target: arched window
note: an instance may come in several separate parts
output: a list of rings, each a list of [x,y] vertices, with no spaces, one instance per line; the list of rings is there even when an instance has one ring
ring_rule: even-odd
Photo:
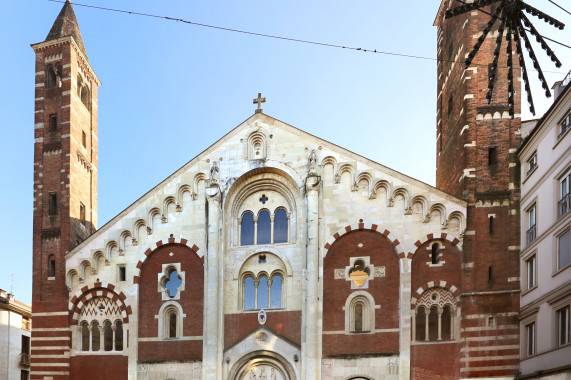
[[[273,308],[279,308],[281,307],[282,299],[281,301],[282,295],[282,276],[279,274],[272,276],[271,288],[270,286],[271,306]]]
[[[90,99],[89,88],[85,85],[84,85],[81,90],[81,101],[89,110],[89,103]]]
[[[438,306],[435,305],[430,308],[428,318],[428,332],[429,340],[433,341],[438,340],[438,332],[439,314],[439,310]]]
[[[242,246],[249,245],[254,245],[254,220],[253,215],[250,211],[242,215],[240,240]]]
[[[434,243],[431,248],[431,263],[434,264],[438,264],[439,260],[438,259],[438,255],[439,245],[436,243]]]
[[[107,320],[107,321],[104,322],[104,350],[107,351],[112,351],[113,347],[113,333],[112,326],[111,322]]]
[[[48,66],[48,67],[46,71],[46,88],[51,89],[51,88],[55,88],[57,83],[57,76],[55,70],[52,66]]]
[[[354,332],[362,332],[363,330],[363,303],[358,301],[355,305],[353,313],[354,313]]]
[[[441,317],[441,338],[444,340],[448,340],[452,339],[452,327],[451,323],[452,319],[452,310],[450,306],[446,305],[443,309]]]
[[[87,321],[85,321],[81,323],[81,347],[82,351],[89,351],[90,349],[90,334],[89,325]]]
[[[266,210],[264,210],[259,213],[258,217],[257,226],[257,244],[271,244],[271,221],[269,212]]]
[[[263,275],[259,277],[259,282],[257,290],[257,308],[259,309],[263,309],[268,308],[269,304],[268,305],[269,291],[268,281],[267,276]]]
[[[376,305],[371,294],[363,290],[359,290],[350,294],[346,301],[344,309],[345,311],[345,329],[346,333],[361,333],[374,332],[375,326],[375,309],[381,307]]]
[[[275,213],[274,220],[274,243],[284,243],[288,241],[288,223],[287,214],[286,210],[282,209],[278,209]]]
[[[91,343],[92,351],[99,351],[100,349],[100,327],[98,322],[94,321],[91,325],[92,345]]]
[[[120,320],[116,322],[115,329],[115,350],[118,351],[122,351],[123,349],[123,324]]]
[[[55,277],[56,266],[55,263],[55,257],[54,255],[50,255],[48,259],[48,277]]]
[[[169,334],[168,335],[169,338],[176,338],[177,336],[177,314],[175,310],[171,310],[168,315]]]
[[[419,307],[416,311],[416,325],[415,323],[416,331],[416,335],[415,340],[418,341],[424,341],[426,337],[426,312],[424,307]]]
[[[413,339],[420,342],[425,341],[437,341],[454,339],[454,306],[455,300],[452,294],[448,290],[441,288],[430,288],[423,293],[416,304],[416,311],[413,315]]]
[[[246,277],[244,281],[244,309],[254,309],[255,307],[255,302],[256,290],[254,280],[252,277]]]
[[[112,299],[99,296],[91,299],[85,304],[80,312],[79,318],[78,329],[72,331],[75,335],[74,340],[77,339],[81,351],[88,352],[98,351],[115,352],[121,352],[123,349],[123,326],[120,308]]]

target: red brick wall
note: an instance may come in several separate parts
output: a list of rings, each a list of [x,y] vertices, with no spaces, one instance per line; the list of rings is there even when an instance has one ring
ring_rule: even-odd
[[[163,272],[162,265],[172,263],[181,263],[181,272],[185,272],[185,285],[184,290],[179,292],[181,299],[177,300],[186,316],[183,320],[183,336],[203,336],[204,267],[200,258],[191,248],[180,244],[167,244],[161,246],[150,254],[141,269],[139,285],[139,338],[154,337],[159,337],[158,322],[155,316],[159,314],[159,310],[166,301],[162,301],[162,294],[158,290],[158,274]],[[139,342],[139,361],[184,360],[200,360],[202,356],[202,340],[183,341],[174,339],[160,342]]]
[[[375,329],[386,329],[399,328],[399,287],[400,275],[399,264],[395,248],[387,238],[378,232],[367,230],[360,230],[347,233],[336,240],[329,250],[324,260],[323,331],[345,331],[345,312],[343,308],[349,295],[356,291],[363,290],[369,292],[374,299],[376,305],[381,305],[380,309],[375,309]],[[323,356],[346,354],[348,355],[378,353],[393,353],[399,351],[399,333],[375,333],[373,334],[356,334],[348,335],[336,334],[323,336]],[[370,265],[385,267],[385,277],[375,278],[368,281],[368,289],[351,289],[351,282],[341,279],[334,279],[334,270],[344,268],[350,264],[350,257],[370,256]]]
[[[455,285],[459,290],[461,286],[461,252],[447,240],[434,240],[425,242],[415,252],[412,259],[411,270],[412,274],[411,285],[413,296],[417,298],[421,295],[416,294],[416,290],[420,287],[425,288],[427,282],[434,281],[438,287],[439,281],[447,281],[448,286]],[[427,263],[431,263],[431,245],[435,242],[439,244],[439,261],[443,265],[430,267]]]
[[[91,112],[84,110],[85,106],[71,96],[78,73],[78,64],[84,67],[84,79],[90,83],[92,103],[97,104],[97,81],[71,44],[65,41],[36,50],[34,124],[33,128],[35,141],[34,148],[34,204],[33,227],[33,282],[32,307],[35,313],[59,313],[68,311],[68,292],[65,282],[65,254],[96,229],[97,157],[97,141],[83,152],[81,145],[81,130],[87,131],[88,136],[97,135],[97,107],[92,107]],[[48,345],[59,348],[52,353],[60,358],[32,359],[31,378],[39,378],[33,372],[46,370],[65,373],[69,368],[69,359],[65,358],[70,345],[61,340],[54,340]],[[69,319],[64,315],[47,315],[34,316],[33,338],[50,337],[59,338],[68,337],[67,331],[51,335],[36,328],[66,327]],[[60,65],[61,87],[46,89],[47,69],[50,65],[54,67]],[[85,226],[79,226],[79,200],[87,206],[88,218]],[[49,192],[57,193],[57,215],[49,216]],[[48,280],[48,260],[52,255],[55,259],[55,278]],[[77,164],[77,152],[82,152],[91,171]],[[50,131],[50,114],[57,114],[57,130]],[[37,339],[32,339],[32,348],[41,345]],[[68,378],[56,374],[53,379]],[[49,367],[37,366],[45,363],[53,366]]]
[[[459,351],[462,344],[454,342],[452,343],[424,344],[411,346],[411,380],[451,380],[460,378],[459,355]]]
[[[282,336],[295,344],[301,345],[301,311],[285,311],[273,312],[270,310],[266,310],[267,315],[267,319],[264,326],[277,334]],[[239,314],[229,314],[225,315],[224,326],[224,345],[225,349],[236,343],[255,330],[260,327],[258,319],[257,313],[241,313]]]
[[[90,355],[84,355],[80,356],[71,357],[70,380],[99,380],[103,379],[124,380],[128,379],[128,357],[120,355],[104,355],[100,356]]]
[[[499,338],[505,334],[502,328],[488,327],[488,316],[496,318],[495,324],[518,325],[517,316],[519,308],[518,286],[519,268],[519,187],[518,162],[514,152],[520,144],[520,119],[477,117],[507,112],[507,73],[505,39],[499,58],[494,93],[490,105],[485,99],[488,81],[488,64],[492,62],[496,38],[487,38],[475,58],[470,70],[464,70],[464,64],[447,62],[451,48],[455,53],[463,45],[456,61],[462,61],[477,40],[473,36],[481,32],[489,20],[489,15],[482,12],[469,13],[446,20],[442,16],[437,20],[439,37],[439,58],[444,59],[438,65],[438,91],[439,101],[437,125],[438,142],[437,157],[437,187],[467,201],[467,222],[463,241],[461,299],[462,327],[479,327],[477,331],[462,331],[461,338],[479,338],[478,345],[488,350],[472,350],[473,341],[465,341],[462,354],[472,360],[462,362],[462,377],[513,376],[517,373],[517,349],[506,352],[495,348],[501,345],[519,346],[518,329],[507,329],[513,338],[508,341]],[[521,87],[518,78],[519,69],[517,55],[513,54],[515,115],[521,113]],[[497,164],[489,165],[488,152],[490,147],[495,147],[498,155]],[[494,230],[490,233],[489,215],[494,215]],[[488,355],[501,356],[497,362],[487,360]],[[452,112],[448,116],[448,100],[452,96]],[[498,370],[492,368],[508,364],[511,368]],[[465,169],[472,169],[467,177],[462,178]],[[508,315],[508,321],[497,315]],[[491,266],[492,272],[491,279],[488,272]]]

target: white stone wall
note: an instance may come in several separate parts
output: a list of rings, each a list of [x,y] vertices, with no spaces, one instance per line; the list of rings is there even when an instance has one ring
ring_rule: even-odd
[[[284,285],[284,310],[301,310],[307,318],[304,302],[307,265],[307,202],[305,180],[308,174],[308,156],[315,150],[318,165],[315,169],[321,180],[318,198],[319,229],[317,239],[319,277],[323,276],[323,259],[327,252],[323,245],[333,241],[333,235],[349,226],[356,228],[361,220],[368,226],[378,225],[380,231],[389,230],[391,239],[400,241],[398,249],[405,254],[414,253],[416,240],[425,241],[428,234],[446,233],[461,240],[465,222],[465,203],[430,186],[262,114],[255,114],[129,207],[66,256],[70,299],[84,286],[99,281],[116,285],[116,293],[125,292],[133,311],[128,328],[130,345],[126,352],[130,359],[130,378],[153,379],[166,373],[179,373],[168,364],[136,366],[137,342],[138,286],[133,283],[133,276],[138,274],[137,263],[148,248],[153,248],[159,239],[166,243],[171,234],[178,241],[183,238],[199,247],[198,256],[204,256],[207,249],[207,229],[205,188],[210,182],[210,168],[215,160],[219,169],[219,182],[222,195],[222,216],[220,250],[223,256],[223,293],[220,308],[225,313],[241,312],[241,287],[239,279],[241,265],[253,254],[262,251],[271,252],[281,258],[287,269]],[[289,239],[287,243],[243,247],[239,245],[238,217],[243,210],[258,207],[252,199],[239,206],[236,196],[249,185],[246,173],[257,175],[269,184],[273,180],[289,192],[289,198],[278,191],[268,192],[276,208],[280,202],[289,202],[290,224]],[[403,379],[408,375],[410,342],[410,259],[401,259],[401,359],[396,358]],[[319,366],[324,378],[338,378],[343,371],[351,373],[351,368],[370,368],[376,379],[380,373],[387,379],[398,378],[399,373],[389,373],[386,357],[345,361],[336,359],[333,369],[327,368],[332,377],[326,377],[323,363]],[[307,346],[302,334],[301,362],[297,363],[288,358],[293,366],[304,366],[304,352],[315,350],[320,356],[321,338]],[[263,149],[256,151],[249,144],[252,134],[264,136]],[[121,264],[127,267],[127,281],[118,282],[118,268]],[[320,337],[322,305],[318,305],[316,326]],[[323,289],[319,288],[319,298],[322,299]],[[260,158],[248,160],[248,155]],[[309,322],[305,318],[302,328]],[[188,364],[176,364],[182,368]]]
[[[12,311],[0,309],[0,379],[12,380],[16,380],[20,379],[21,371],[24,370],[29,371],[29,367],[20,366],[20,355],[22,347],[22,336],[26,336],[30,337],[30,331],[22,329],[22,316]]]

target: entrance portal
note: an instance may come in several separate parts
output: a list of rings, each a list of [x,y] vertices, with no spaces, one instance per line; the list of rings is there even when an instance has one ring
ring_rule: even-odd
[[[295,371],[292,365],[288,362],[280,355],[273,352],[265,351],[258,351],[246,355],[233,365],[229,373],[228,379],[233,380],[296,380]]]

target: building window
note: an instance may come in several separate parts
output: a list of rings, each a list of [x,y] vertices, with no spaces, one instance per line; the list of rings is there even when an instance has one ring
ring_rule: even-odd
[[[21,370],[21,375],[20,380],[29,380],[29,371],[23,370]]]
[[[57,215],[57,192],[49,192],[48,214],[49,216],[53,216]]]
[[[431,250],[431,263],[435,265],[439,263],[438,256],[439,244],[436,243],[432,245]]]
[[[571,208],[571,194],[570,189],[571,177],[571,173],[567,173],[560,181],[560,199],[558,202],[558,216],[559,218],[566,214]]]
[[[22,318],[22,329],[29,331],[31,330],[31,321],[30,317],[24,316]]]
[[[569,305],[557,311],[558,341],[558,345],[562,346],[570,343],[570,307]]]
[[[52,67],[51,65],[47,67],[46,74],[46,88],[49,89],[55,88],[58,82],[56,71],[53,66]]]
[[[361,333],[370,333],[375,331],[375,310],[381,307],[375,305],[374,299],[371,294],[362,290],[351,293],[347,299],[344,307],[345,313],[345,332],[358,334]]]
[[[256,217],[250,210],[243,213],[239,221],[240,225],[240,245],[243,246],[261,244],[287,243],[288,239],[288,215],[285,209],[279,208],[275,210],[273,215],[266,209],[261,210]]]
[[[162,305],[159,314],[159,333],[162,339],[177,339],[183,337],[182,319],[187,316],[184,314],[181,305],[175,301],[170,301]]]
[[[243,280],[243,308],[246,310],[276,308],[282,308],[282,302],[283,276],[282,272],[274,273],[270,278],[263,272],[255,276],[251,273],[246,275]]]
[[[48,259],[48,278],[54,278],[55,276],[56,265],[55,264],[55,257],[54,255],[50,255]]]
[[[271,223],[270,214],[268,210],[263,210],[258,214],[257,227],[257,244],[271,244]]]
[[[528,222],[528,229],[526,233],[527,243],[528,245],[533,242],[536,238],[536,205],[534,204],[533,206],[529,208],[527,212]]]
[[[85,148],[87,145],[87,137],[85,131],[82,131],[82,146]]]
[[[285,209],[279,209],[275,211],[274,222],[274,230],[273,239],[274,243],[286,243],[288,240],[288,220],[287,213]]]
[[[495,220],[494,216],[490,216],[489,219],[489,234],[493,234],[494,232],[494,218]]]
[[[447,112],[448,116],[452,113],[453,103],[453,98],[451,95],[448,100],[448,107]]]
[[[57,114],[50,114],[49,117],[49,132],[53,132],[57,131]]]
[[[86,222],[86,213],[85,206],[84,204],[80,202],[80,221],[81,225],[85,226]]]
[[[563,233],[557,237],[557,269],[560,270],[568,266],[571,262],[571,230],[568,230]]]
[[[527,289],[531,289],[535,287],[537,285],[536,274],[536,256],[534,255],[527,259],[526,261],[526,265],[527,285]]]
[[[527,164],[527,175],[529,176],[537,167],[537,154],[535,153],[534,152],[530,159],[528,159]]]
[[[126,267],[124,266],[120,266],[118,267],[119,271],[119,281],[126,281]]]
[[[563,137],[570,128],[571,130],[571,111],[569,111],[565,117],[559,122],[559,133],[558,137],[559,139]]]
[[[115,322],[115,335],[114,333],[115,339],[115,351],[122,351],[123,349],[123,322],[119,320]]]
[[[455,321],[454,314],[454,298],[448,290],[441,288],[432,288],[425,291],[417,302],[415,311],[413,314],[413,324],[412,322],[414,340],[419,342],[428,341],[437,341],[450,340],[454,339],[454,325]]]
[[[536,353],[535,348],[535,322],[534,322],[527,324],[525,327],[526,333],[525,331],[526,337],[526,356],[531,356],[535,354]]]
[[[495,147],[489,147],[488,150],[488,166],[497,165],[498,161],[498,155],[497,148]]]

